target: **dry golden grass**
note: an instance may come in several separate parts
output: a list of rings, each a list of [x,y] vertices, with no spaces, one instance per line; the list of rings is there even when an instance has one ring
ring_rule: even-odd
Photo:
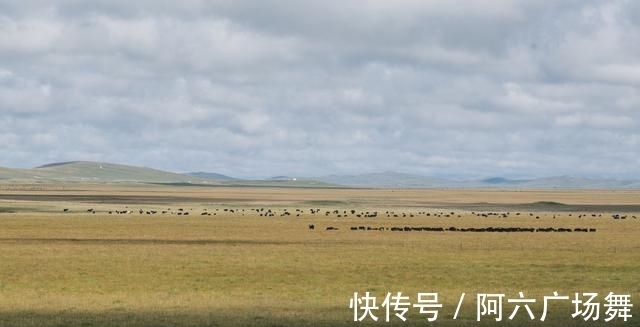
[[[369,291],[381,302],[387,292],[402,292],[413,300],[418,292],[437,292],[443,305],[436,326],[560,326],[590,326],[578,318],[572,320],[573,306],[569,300],[553,304],[545,322],[539,321],[543,297],[557,291],[572,298],[575,292],[598,292],[600,303],[608,293],[630,294],[633,305],[639,297],[640,237],[639,213],[630,212],[625,220],[612,220],[609,212],[598,212],[603,217],[576,217],[586,211],[553,211],[554,204],[537,206],[535,216],[510,214],[509,218],[478,218],[467,211],[466,204],[493,203],[490,208],[545,201],[587,206],[602,205],[607,209],[637,204],[639,191],[601,191],[389,190],[132,186],[39,186],[38,190],[5,185],[0,190],[0,240],[0,326],[281,326],[390,325],[383,322],[355,322],[348,302],[353,293]],[[596,227],[596,233],[490,233],[350,231],[350,226],[515,227]],[[480,293],[505,293],[507,298],[516,298],[519,291],[538,301],[531,306],[537,319],[531,323],[522,308],[514,322],[507,319],[514,305],[504,303],[504,321],[476,320],[475,294]],[[379,211],[378,218],[324,216],[326,210]],[[413,326],[428,324],[416,309],[410,309],[407,322],[392,320],[392,325]],[[249,208],[268,207],[281,214],[286,207],[292,216],[261,217]],[[461,292],[466,292],[465,302],[457,320],[452,319]],[[434,213],[455,211],[450,218],[419,215],[423,211]],[[616,321],[605,325],[638,326],[636,314],[629,322]],[[137,209],[170,211],[164,215],[138,214]],[[126,208],[136,212],[126,215],[108,215],[108,211]],[[387,210],[397,213],[415,213],[415,217],[386,217]],[[192,213],[188,216],[170,215],[180,207]],[[321,208],[320,215],[310,215],[308,208]],[[83,198],[55,198],[54,195],[75,195]],[[205,208],[216,216],[199,216]],[[317,226],[315,231],[307,230],[308,223]],[[338,231],[326,231],[327,226],[338,227]],[[98,210],[96,214],[86,213],[87,208]],[[305,209],[297,218],[295,208]],[[384,321],[384,309],[376,313]],[[604,307],[598,325],[603,325]],[[20,199],[11,198],[17,194],[26,196]],[[125,203],[116,202],[126,195]]]

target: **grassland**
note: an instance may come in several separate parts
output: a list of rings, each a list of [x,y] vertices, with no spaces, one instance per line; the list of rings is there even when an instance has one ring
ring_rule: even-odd
[[[393,190],[232,187],[188,187],[101,185],[0,185],[0,326],[349,326],[388,325],[411,326],[579,326],[608,325],[639,326],[636,302],[640,297],[640,222],[640,191],[529,190],[525,191],[476,190]],[[417,308],[410,308],[406,323],[394,318],[385,324],[383,307],[375,313],[381,320],[355,322],[348,302],[354,292],[376,295],[379,306],[387,292],[401,292],[414,302],[418,292],[437,292],[442,306],[437,321],[428,324]],[[574,308],[571,300],[552,302],[545,322],[540,321],[543,297],[556,291],[573,299],[575,292],[597,292],[600,303],[609,292],[631,295],[633,318],[625,322],[619,319],[604,324],[605,308],[601,306],[600,319],[594,323],[570,318]],[[598,230],[592,233],[488,233],[351,231],[350,226],[407,226],[462,227],[588,227]],[[503,322],[486,317],[476,322],[476,293],[505,293]],[[522,307],[513,322],[507,318],[515,307],[505,299],[518,297],[520,291],[537,302],[530,306],[537,320],[531,321]],[[478,217],[471,212],[510,212],[508,219],[498,216]],[[357,218],[350,210],[379,212],[377,218]],[[462,292],[467,293],[457,320],[452,319]],[[255,208],[270,209],[277,214],[272,217],[259,216]],[[347,217],[324,213],[348,210]],[[627,219],[611,219],[611,214],[623,214]],[[134,213],[115,215],[114,210],[128,210]],[[320,209],[320,214],[310,214],[310,208]],[[190,216],[177,215],[180,208]],[[158,214],[146,215],[148,210],[157,210]],[[286,208],[292,215],[280,216]],[[328,232],[327,226],[339,228]]]

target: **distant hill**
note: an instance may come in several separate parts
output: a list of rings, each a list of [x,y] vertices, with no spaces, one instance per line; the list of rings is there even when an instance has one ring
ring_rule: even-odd
[[[277,176],[273,176],[267,179],[267,180],[276,181],[283,181],[294,180],[295,178],[287,176],[281,175]]]
[[[207,172],[188,172],[190,173],[186,173],[186,175],[191,176],[218,181],[239,181],[240,179],[217,173]]]
[[[494,177],[478,180],[464,180],[462,181],[438,178],[394,172],[384,172],[382,173],[373,173],[354,175],[333,175],[316,178],[315,179],[324,182],[346,186],[363,187],[390,188],[509,188],[589,188],[596,189],[601,188],[605,189],[610,188],[640,188],[640,181],[633,180],[596,179],[577,177],[563,176],[532,179],[510,179],[502,177]]]
[[[312,188],[316,187],[327,188],[341,188],[345,186],[339,185],[316,180],[317,179],[300,179],[296,178],[280,179],[270,179],[258,180],[241,180],[225,182],[225,185],[232,186],[247,186],[270,187],[289,187]]]
[[[599,179],[579,177],[569,176],[558,176],[554,177],[549,177],[530,180],[523,183],[523,186],[534,188],[640,188],[640,181],[634,180]]]
[[[208,179],[163,171],[149,168],[99,162],[79,161],[73,161],[48,164],[31,169],[18,169],[0,168],[0,179],[16,181],[35,182],[106,182],[110,183],[117,182],[166,183],[216,183]]]
[[[299,178],[281,175],[279,176],[275,176],[263,179],[240,179],[217,173],[203,172],[193,172],[191,173],[187,173],[186,175],[210,179],[221,183],[228,186],[247,186],[270,187],[341,187],[340,185],[332,184],[314,179],[303,178]]]
[[[187,185],[191,184],[212,185],[243,186],[304,187],[359,187],[382,188],[540,188],[613,189],[640,189],[640,180],[599,179],[569,176],[562,176],[531,179],[511,179],[498,176],[484,179],[459,181],[390,171],[385,172],[350,175],[332,175],[313,178],[296,178],[284,175],[258,180],[245,180],[210,172],[197,172],[182,174],[148,168],[100,162],[79,161],[46,164],[32,169],[16,169],[0,167],[0,182],[49,183],[71,183],[80,182],[103,183],[150,183]]]
[[[480,181],[482,184],[491,185],[521,185],[530,181],[531,180],[517,180],[509,179],[501,177],[494,177],[490,178],[484,179]]]
[[[310,179],[300,179],[288,177],[262,180],[243,180],[216,173],[198,172],[182,174],[163,171],[151,168],[116,164],[101,162],[79,161],[71,161],[46,164],[32,169],[16,169],[0,167],[0,182],[49,183],[74,183],[78,182],[97,183],[143,183],[185,185],[193,184],[204,185],[251,186],[294,187],[338,187],[335,185]]]
[[[23,180],[32,178],[32,173],[27,169],[15,169],[0,167],[0,181],[5,180]]]
[[[449,185],[455,184],[455,182],[442,179],[409,174],[387,171],[388,172],[376,173],[371,173],[355,175],[333,175],[315,178],[316,179],[327,183],[336,184],[347,186],[366,187],[392,187],[405,188],[442,187]]]

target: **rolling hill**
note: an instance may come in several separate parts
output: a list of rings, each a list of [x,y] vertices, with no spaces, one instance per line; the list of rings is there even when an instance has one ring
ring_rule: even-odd
[[[186,175],[206,179],[218,181],[237,181],[241,179],[239,179],[218,173],[206,172],[188,172],[190,173],[186,173]]]
[[[337,187],[335,185],[309,179],[290,179],[282,180],[276,179],[254,180],[243,180],[216,173],[200,172],[182,174],[158,170],[150,168],[100,162],[80,161],[72,161],[47,164],[31,169],[16,169],[0,167],[0,182],[14,183],[137,183],[195,185],[249,186],[272,187]]]
[[[527,188],[623,189],[640,189],[640,180],[599,179],[569,176],[563,176],[528,179],[510,179],[502,177],[493,177],[484,179],[459,181],[390,171],[379,173],[372,173],[353,175],[333,175],[320,177],[298,178],[280,176],[259,180],[243,180],[216,173],[206,172],[199,172],[182,174],[164,171],[151,168],[99,162],[81,161],[74,161],[48,164],[30,169],[16,169],[0,167],[0,182],[10,183],[14,182],[23,183],[138,183],[183,184],[238,186],[308,187],[360,187],[383,188],[506,188],[510,189]]]
[[[49,164],[30,169],[20,169],[0,168],[0,180],[20,182],[85,182],[108,183],[188,183],[215,184],[216,182],[210,179],[168,172],[149,168],[98,162],[78,161]]]

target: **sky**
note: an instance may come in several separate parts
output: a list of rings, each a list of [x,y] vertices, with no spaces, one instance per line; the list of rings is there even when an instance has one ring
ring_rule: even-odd
[[[247,178],[276,176],[317,176],[391,171],[450,178],[579,176],[640,179],[640,1],[465,1],[461,0],[267,1],[117,1],[0,1],[0,167],[28,168],[54,162],[88,160],[143,166],[177,172],[206,171]]]

